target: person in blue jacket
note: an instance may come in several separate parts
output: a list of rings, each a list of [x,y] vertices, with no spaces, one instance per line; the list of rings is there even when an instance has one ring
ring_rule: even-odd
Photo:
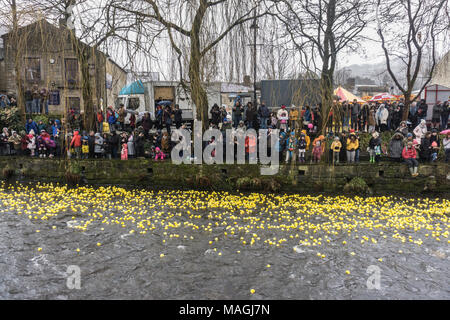
[[[27,123],[26,126],[26,131],[28,135],[32,129],[35,133],[39,132],[38,127],[35,121],[34,121],[30,118]]]

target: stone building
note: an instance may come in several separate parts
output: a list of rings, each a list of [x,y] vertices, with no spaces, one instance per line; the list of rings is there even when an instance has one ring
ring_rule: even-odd
[[[83,95],[83,88],[89,87],[83,84],[83,74],[82,69],[84,65],[85,75],[89,74],[91,92],[88,96],[92,97],[93,107],[113,105],[121,88],[126,85],[127,74],[120,66],[110,59],[106,54],[87,45],[78,39],[73,43],[69,30],[62,26],[56,26],[43,19],[18,29],[18,42],[15,46],[12,33],[7,33],[2,36],[3,47],[0,51],[0,93],[16,95],[18,91],[15,67],[15,55],[19,54],[19,77],[25,102],[30,99],[30,95],[36,97],[38,92],[48,97],[49,113],[54,114],[64,114],[71,106],[77,112],[84,113],[86,104]],[[74,47],[87,53],[87,63],[83,63],[80,55],[76,53]]]

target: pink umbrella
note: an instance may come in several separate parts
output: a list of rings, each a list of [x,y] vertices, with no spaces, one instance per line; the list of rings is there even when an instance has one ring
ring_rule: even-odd
[[[381,101],[394,100],[398,99],[395,96],[388,93],[381,93],[383,94],[379,94],[372,97],[370,101]]]
[[[446,129],[448,130],[445,130],[441,132],[440,133],[440,134],[445,135],[449,133],[450,133],[450,129]]]

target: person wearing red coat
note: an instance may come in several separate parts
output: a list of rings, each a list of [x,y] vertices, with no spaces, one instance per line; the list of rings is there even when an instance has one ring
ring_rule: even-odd
[[[412,142],[411,141],[407,143],[407,146],[405,146],[402,152],[402,156],[407,164],[409,168],[410,172],[413,177],[417,177],[418,175],[417,171],[418,169],[418,162],[416,158],[417,157],[417,153],[415,148],[414,147]]]
[[[70,148],[74,147],[77,159],[81,158],[80,157],[82,143],[81,138],[78,131],[75,131],[72,139],[70,144]]]

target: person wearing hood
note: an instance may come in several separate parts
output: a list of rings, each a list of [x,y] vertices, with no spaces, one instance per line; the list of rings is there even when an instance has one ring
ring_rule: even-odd
[[[71,140],[69,148],[74,148],[76,154],[76,158],[79,159],[81,155],[81,151],[82,141],[81,136],[79,133],[79,131],[74,131],[74,134]]]
[[[396,132],[400,133],[405,137],[406,137],[409,131],[408,129],[407,122],[405,121],[401,121],[400,124],[396,130]]]
[[[335,135],[334,140],[330,147],[333,157],[332,155],[333,163],[334,165],[339,163],[339,157],[342,146],[342,144],[338,136],[336,136]]]
[[[101,135],[101,133],[97,132],[94,136],[94,158],[98,159],[101,158],[102,158],[103,150],[103,139]]]
[[[38,132],[38,127],[35,121],[34,121],[30,118],[27,123],[25,127],[26,133],[29,134],[32,129],[34,133]]]
[[[33,157],[35,156],[36,142],[35,133],[33,129],[31,129],[27,136],[27,147],[30,151],[30,155]]]
[[[400,132],[396,132],[392,138],[389,143],[389,157],[393,160],[397,162],[400,162],[402,158],[402,152],[404,147],[403,136]]]
[[[310,142],[310,138],[307,134],[307,131],[306,130],[302,130],[301,133],[302,134],[305,136],[305,140],[307,144],[306,149],[307,152],[309,149],[310,144],[311,140]]]
[[[347,152],[347,162],[349,163],[353,163],[355,162],[355,158],[356,150],[359,146],[359,142],[357,138],[355,133],[351,133],[349,137],[350,138],[347,138],[346,148]]]
[[[379,137],[378,131],[377,133],[376,131],[372,133],[372,137],[369,142],[369,148],[368,146],[370,158],[370,163],[379,163],[379,159],[381,154],[381,140]]]
[[[324,141],[317,139],[315,139],[313,143],[312,156],[312,158],[315,163],[319,163],[321,158],[321,156],[323,153],[323,151]]]
[[[427,120],[422,119],[419,124],[413,131],[414,134],[419,143],[421,143],[422,137],[423,139],[425,135],[428,130],[427,128],[426,121]]]
[[[387,130],[387,121],[389,116],[389,112],[387,108],[386,110],[385,104],[381,104],[377,112],[376,113],[376,121],[378,126],[380,130],[380,132],[383,132]]]
[[[322,135],[318,136],[320,137],[315,138],[312,145],[313,145],[313,149],[316,146],[318,141],[319,141],[322,149],[322,153],[321,153],[322,155],[325,151],[326,144],[325,141],[325,137]]]
[[[418,162],[416,158],[417,156],[416,150],[414,146],[413,147],[413,142],[409,141],[407,144],[404,148],[402,152],[402,156],[409,168],[411,175],[414,177],[418,176]]]

